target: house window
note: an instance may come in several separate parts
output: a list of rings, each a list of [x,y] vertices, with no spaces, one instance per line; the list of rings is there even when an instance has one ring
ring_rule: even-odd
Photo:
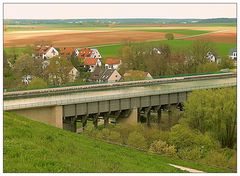
[[[116,79],[118,76],[119,75],[115,75]]]

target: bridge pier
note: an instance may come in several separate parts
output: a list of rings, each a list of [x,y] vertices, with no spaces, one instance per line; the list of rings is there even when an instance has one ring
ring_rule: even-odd
[[[76,119],[72,117],[67,117],[63,119],[63,129],[68,131],[75,132],[76,132],[76,128],[77,130],[76,125]]]
[[[162,115],[162,111],[161,106],[158,106],[157,111],[157,123],[159,126],[161,121]]]
[[[151,111],[151,107],[147,107],[149,108],[146,108],[144,114],[146,118],[147,126],[150,127],[150,121]]]
[[[94,114],[93,117],[93,123],[95,128],[99,127],[98,126],[98,120],[99,114]]]

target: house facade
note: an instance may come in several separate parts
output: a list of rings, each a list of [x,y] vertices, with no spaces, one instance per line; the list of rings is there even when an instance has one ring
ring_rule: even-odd
[[[211,52],[209,51],[207,54],[206,58],[211,62],[216,62],[217,60],[216,56]]]
[[[36,56],[41,58],[44,59],[49,59],[51,58],[59,55],[59,53],[54,47],[50,46],[39,46],[38,48],[37,46],[36,52]]]
[[[101,55],[97,49],[91,49],[91,53],[90,57],[93,58],[101,59],[103,57]]]
[[[229,54],[229,58],[231,58],[233,60],[237,61],[237,50],[238,49],[234,48],[230,50]]]
[[[106,82],[110,83],[117,82],[121,79],[121,75],[119,74],[117,70],[110,69],[106,69],[101,76],[100,81],[102,82]]]
[[[74,82],[79,74],[79,71],[74,67],[70,70],[69,74],[69,78],[70,82]]]
[[[84,67],[87,68],[88,68],[88,72],[94,72],[94,71],[97,66],[101,67],[102,64],[101,63],[100,59],[92,58],[88,58],[84,59]]]
[[[119,67],[121,64],[122,63],[120,59],[107,58],[105,64],[105,68],[108,69],[112,69],[116,70],[120,68]]]

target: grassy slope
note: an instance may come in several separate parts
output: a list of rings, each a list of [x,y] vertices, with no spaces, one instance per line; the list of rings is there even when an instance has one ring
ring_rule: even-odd
[[[226,170],[213,168],[206,166],[184,161],[169,158],[157,155],[150,155],[144,152],[129,148],[111,144],[87,138],[86,136],[76,134],[52,127],[38,122],[32,121],[17,115],[5,112],[4,115],[4,153],[3,151],[4,172],[181,172],[181,171],[168,165],[168,163],[172,163],[190,167],[208,172],[226,172]]]

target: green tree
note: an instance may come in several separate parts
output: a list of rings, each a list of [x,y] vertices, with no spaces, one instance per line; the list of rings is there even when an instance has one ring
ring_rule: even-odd
[[[224,69],[229,68],[230,69],[234,68],[234,61],[231,59],[227,57],[223,57],[223,59],[222,57],[219,65],[219,69]]]
[[[70,71],[73,67],[70,61],[66,60],[67,59],[56,57],[54,57],[50,59],[50,63],[44,71],[46,76],[48,76],[49,82],[50,82],[54,85],[61,85],[66,83],[69,82],[69,73]]]
[[[185,108],[184,117],[187,118],[189,126],[194,129],[198,129],[203,133],[207,132],[211,133],[213,137],[214,137],[221,143],[222,147],[228,147],[232,148],[236,142],[236,134],[237,136],[236,127],[237,121],[236,110],[237,112],[236,103],[236,88],[223,88],[225,89],[211,90],[206,90],[196,91],[190,94],[189,98],[185,104]]]
[[[14,65],[14,73],[19,77],[21,77],[25,75],[32,75],[34,72],[34,62],[30,55],[28,54],[24,54],[20,56],[16,61]]]
[[[173,40],[174,39],[174,35],[171,33],[166,33],[165,36],[166,39],[169,40]]]

